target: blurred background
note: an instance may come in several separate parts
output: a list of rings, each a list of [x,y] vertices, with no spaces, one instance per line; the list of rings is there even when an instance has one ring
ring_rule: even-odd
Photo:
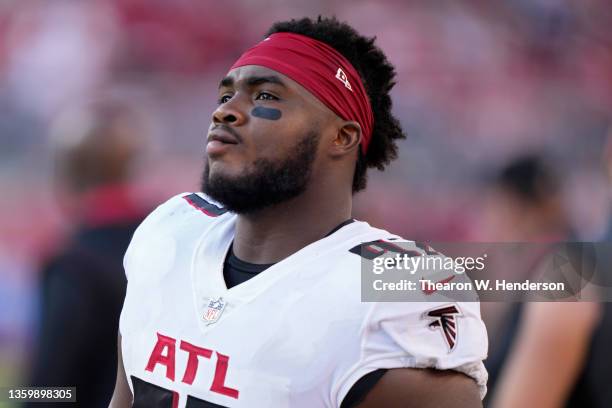
[[[482,0],[448,1],[334,0],[299,2],[272,0],[178,0],[36,1],[3,0],[0,9],[0,386],[29,384],[44,323],[49,264],[84,231],[111,223],[127,225],[173,194],[198,188],[204,153],[204,138],[216,100],[217,83],[240,53],[258,41],[273,22],[302,16],[335,15],[367,36],[374,36],[397,70],[397,84],[393,91],[394,109],[409,137],[400,147],[400,158],[384,173],[371,172],[368,190],[356,197],[355,216],[409,238],[430,241],[540,240],[544,237],[569,237],[590,242],[607,236],[609,213],[609,184],[607,166],[610,150],[612,99],[612,8],[607,0]],[[525,200],[508,198],[506,187],[538,202],[537,212],[528,212]],[[537,201],[541,190],[552,202]],[[541,183],[539,165],[548,173]],[[92,210],[92,202],[105,204]],[[104,315],[104,305],[94,311]]]

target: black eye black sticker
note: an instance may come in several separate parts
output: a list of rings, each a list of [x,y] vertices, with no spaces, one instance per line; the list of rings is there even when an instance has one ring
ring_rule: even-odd
[[[251,115],[257,117],[264,119],[271,120],[277,120],[281,118],[282,114],[280,110],[272,108],[257,106],[251,111]]]

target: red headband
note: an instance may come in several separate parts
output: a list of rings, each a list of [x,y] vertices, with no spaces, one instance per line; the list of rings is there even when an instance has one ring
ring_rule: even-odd
[[[358,122],[362,129],[362,139],[361,146],[364,156],[371,139],[374,119],[368,96],[358,73],[348,60],[333,48],[324,43],[303,35],[282,32],[273,34],[258,44],[246,51],[233,65],[229,70],[246,65],[260,65],[274,70],[287,76],[301,85],[340,117],[345,120],[352,120]]]

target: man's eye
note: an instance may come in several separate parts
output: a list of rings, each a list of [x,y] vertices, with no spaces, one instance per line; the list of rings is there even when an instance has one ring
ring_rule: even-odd
[[[226,94],[227,95],[222,95],[218,100],[218,104],[222,104],[228,102],[232,97],[232,95]]]
[[[256,96],[256,100],[277,100],[279,99],[275,96],[267,92],[261,92]]]

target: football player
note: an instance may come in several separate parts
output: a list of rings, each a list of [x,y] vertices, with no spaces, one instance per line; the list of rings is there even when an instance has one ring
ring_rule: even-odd
[[[394,68],[374,42],[334,18],[304,19],[273,24],[263,41],[246,51],[220,80],[218,107],[213,113],[206,141],[206,158],[201,193],[181,193],[157,208],[139,227],[123,260],[129,284],[120,321],[118,377],[111,407],[167,407],[478,407],[486,389],[486,372],[481,361],[486,357],[487,338],[478,303],[408,302],[361,302],[361,246],[385,253],[399,237],[351,218],[352,195],[366,187],[366,170],[373,167],[382,170],[397,154],[396,142],[405,137],[392,112],[389,93],[394,84]]]

